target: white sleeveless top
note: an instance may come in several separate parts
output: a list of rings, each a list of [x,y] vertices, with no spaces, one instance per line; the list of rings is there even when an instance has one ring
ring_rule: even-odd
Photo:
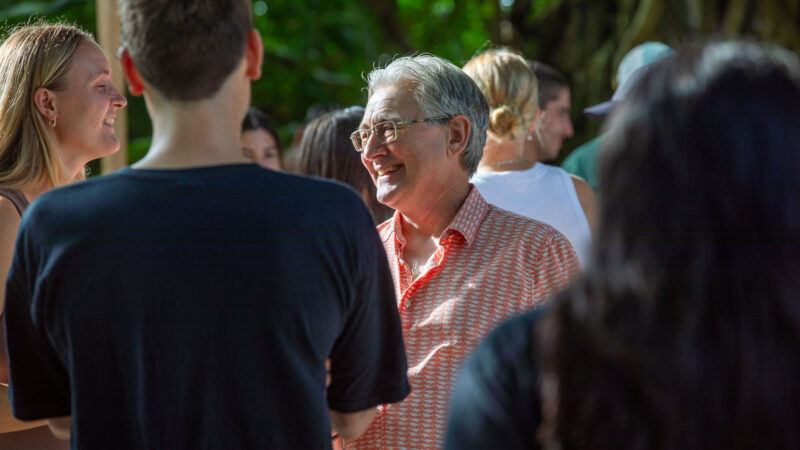
[[[536,163],[531,169],[520,171],[507,171],[499,172],[479,171],[472,177],[471,181],[489,203],[512,212],[549,224],[564,235],[569,240],[576,252],[582,268],[588,263],[592,240],[589,225],[580,203],[572,180],[568,173],[559,167]]]

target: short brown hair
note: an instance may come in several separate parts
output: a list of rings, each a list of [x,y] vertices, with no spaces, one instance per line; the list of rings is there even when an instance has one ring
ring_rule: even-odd
[[[187,101],[198,100],[213,96],[240,62],[244,54],[248,33],[252,27],[252,18],[249,0],[119,0],[122,35],[122,44],[127,48],[141,76],[162,94],[171,99]]]
[[[529,65],[536,77],[539,90],[538,94],[539,96],[538,100],[540,109],[544,110],[549,102],[556,100],[561,93],[563,89],[569,89],[569,84],[565,77],[554,68],[544,63],[538,61],[528,60]]]

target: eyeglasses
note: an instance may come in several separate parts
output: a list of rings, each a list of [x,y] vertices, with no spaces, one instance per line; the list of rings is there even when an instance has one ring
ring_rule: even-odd
[[[389,143],[397,140],[398,136],[397,132],[398,126],[402,127],[404,125],[423,122],[447,120],[452,118],[452,116],[445,116],[441,117],[427,118],[422,119],[396,122],[394,121],[387,121],[381,122],[368,129],[359,129],[352,133],[350,137],[354,147],[357,152],[361,152],[366,145],[371,135],[375,135],[379,140],[380,143]]]

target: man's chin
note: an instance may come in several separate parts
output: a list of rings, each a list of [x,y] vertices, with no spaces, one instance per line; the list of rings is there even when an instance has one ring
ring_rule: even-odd
[[[376,197],[378,202],[388,207],[393,209],[397,209],[396,204],[399,196],[396,188],[392,187],[378,187],[376,193]]]

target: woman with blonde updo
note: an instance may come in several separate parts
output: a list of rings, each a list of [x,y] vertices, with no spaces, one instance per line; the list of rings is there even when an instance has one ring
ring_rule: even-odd
[[[537,81],[526,60],[518,54],[508,49],[492,49],[480,54],[469,61],[463,69],[476,83],[484,94],[491,108],[490,119],[484,152],[477,171],[471,180],[488,202],[521,215],[547,223],[565,235],[573,245],[583,268],[587,265],[591,244],[591,234],[596,206],[596,199],[590,187],[584,180],[570,175],[560,168],[539,163],[525,153],[525,143],[536,129],[539,114]]]
[[[109,63],[104,53],[89,34],[73,26],[58,24],[35,24],[13,29],[0,47],[0,275],[5,281],[11,263],[17,230],[23,213],[28,204],[48,190],[84,178],[84,166],[90,161],[116,152],[121,144],[114,134],[116,111],[126,105],[126,100],[112,84]],[[47,428],[45,421],[21,422],[12,416],[8,393],[9,376],[6,356],[5,331],[0,329],[0,448],[18,450],[69,449],[69,442],[56,439]],[[4,309],[4,288],[0,292],[0,314]]]

